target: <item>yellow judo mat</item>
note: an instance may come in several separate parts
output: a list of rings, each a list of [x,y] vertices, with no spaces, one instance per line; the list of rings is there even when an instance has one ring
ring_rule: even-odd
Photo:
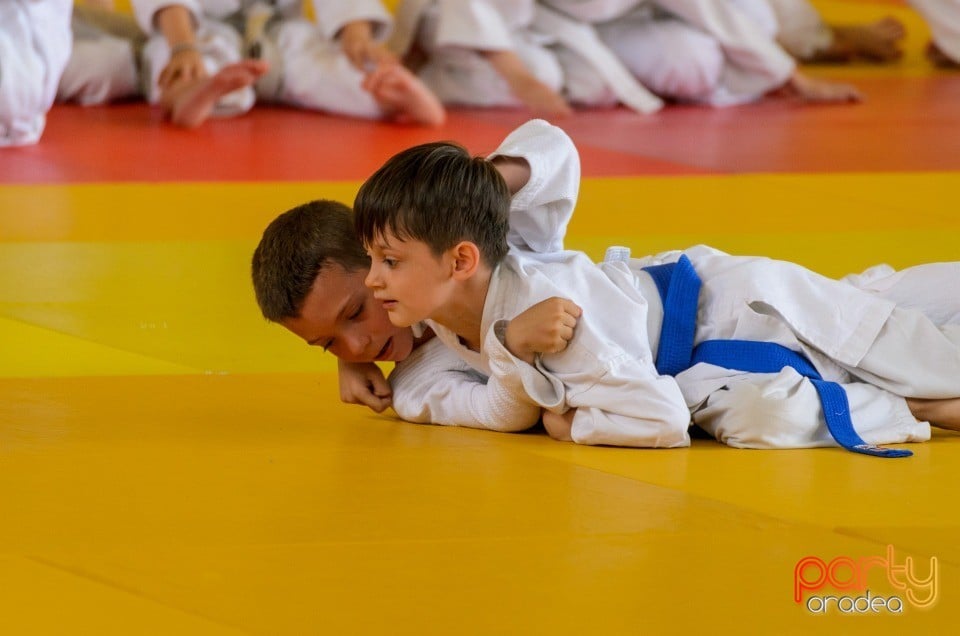
[[[408,424],[338,401],[335,361],[259,317],[249,280],[249,258],[263,228],[278,212],[315,197],[351,201],[360,181],[0,184],[0,634],[387,634],[930,633],[952,629],[960,617],[960,510],[955,492],[960,470],[960,436],[939,431],[909,459],[879,460],[834,449],[746,452],[698,438],[688,450],[646,450],[586,447],[552,441],[544,433],[512,434]],[[586,177],[566,245],[599,258],[608,244],[630,245],[637,255],[703,242],[734,253],[783,257],[836,277],[885,261],[895,267],[960,258],[959,171],[873,172]],[[860,15],[860,3],[817,3],[842,15]],[[908,70],[847,69],[855,77],[920,72]]]

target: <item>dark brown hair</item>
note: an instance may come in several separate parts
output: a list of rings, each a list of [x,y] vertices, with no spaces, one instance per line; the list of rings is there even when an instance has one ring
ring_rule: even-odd
[[[365,245],[387,230],[397,238],[423,241],[437,256],[463,239],[477,244],[484,261],[491,266],[498,264],[507,252],[506,236],[509,226],[510,193],[506,183],[494,165],[484,157],[471,157],[464,147],[448,142],[436,142],[417,146],[401,152],[390,159],[363,184],[355,200],[354,215],[358,237]]]
[[[298,316],[317,276],[323,267],[336,264],[351,272],[369,268],[370,260],[357,237],[350,208],[339,202],[327,200],[317,200],[299,206],[281,214],[269,224],[253,254],[252,263],[252,279],[257,302],[265,318],[274,322]]]

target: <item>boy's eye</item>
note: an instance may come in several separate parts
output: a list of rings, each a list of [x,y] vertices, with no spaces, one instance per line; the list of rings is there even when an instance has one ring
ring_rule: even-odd
[[[348,317],[349,320],[354,320],[359,317],[362,313],[363,309],[363,305],[361,303]]]
[[[397,262],[397,260],[392,258],[386,257],[383,260],[383,262],[387,267],[392,268],[396,266]]]

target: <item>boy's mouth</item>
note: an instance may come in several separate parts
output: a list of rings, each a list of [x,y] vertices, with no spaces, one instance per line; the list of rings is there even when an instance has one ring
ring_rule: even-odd
[[[392,346],[393,338],[388,338],[388,339],[382,348],[375,357],[375,360],[382,361],[389,360],[393,350]]]

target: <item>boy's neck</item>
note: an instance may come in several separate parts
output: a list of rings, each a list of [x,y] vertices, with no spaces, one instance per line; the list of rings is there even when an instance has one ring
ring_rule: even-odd
[[[485,302],[492,274],[492,270],[483,264],[472,277],[462,282],[445,307],[431,319],[457,334],[464,345],[474,351],[480,352],[483,336],[481,328]]]

